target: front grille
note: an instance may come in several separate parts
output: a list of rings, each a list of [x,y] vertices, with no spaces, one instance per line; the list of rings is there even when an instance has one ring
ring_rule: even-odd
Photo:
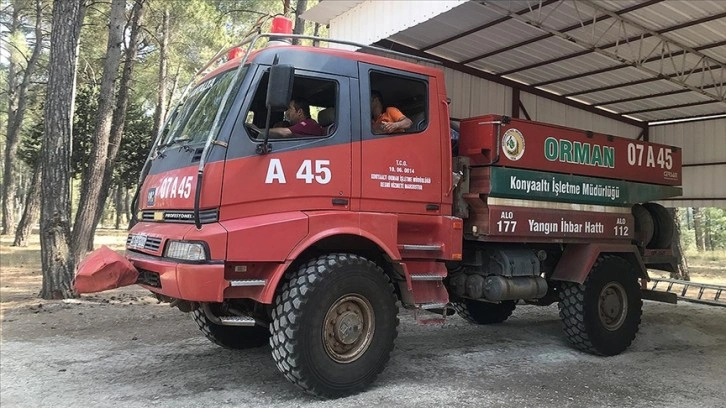
[[[193,210],[146,210],[142,212],[142,221],[151,222],[161,222],[184,223],[189,224],[194,222]],[[199,218],[201,223],[204,224],[213,223],[218,221],[218,209],[199,210]]]
[[[142,214],[142,221],[154,221],[154,212],[152,211],[143,211]]]
[[[137,268],[139,275],[136,283],[145,285],[157,288],[162,288],[161,284],[160,277],[159,273],[142,269]]]
[[[143,247],[139,245],[134,244],[134,238],[143,237],[143,234],[130,234],[127,238],[126,244],[127,248],[136,249],[142,249],[153,252],[158,252],[161,246],[162,238],[158,237],[148,236],[145,237]]]
[[[162,240],[161,238],[157,237],[147,237],[146,244],[145,243],[144,249],[156,252],[157,251],[159,250]]]

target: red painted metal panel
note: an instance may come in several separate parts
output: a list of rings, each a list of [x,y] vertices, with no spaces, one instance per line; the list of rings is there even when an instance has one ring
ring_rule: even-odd
[[[396,226],[397,218],[395,214],[379,213],[346,213],[329,211],[325,212],[312,212],[306,213],[309,217],[309,235],[290,252],[289,259],[294,259],[311,245],[326,237],[338,235],[353,235],[362,237],[372,242],[380,248],[392,259],[400,259],[400,254],[396,247]]]
[[[222,227],[229,231],[227,244],[228,250],[227,261],[284,262],[290,253],[308,234],[308,218],[303,212],[289,212],[287,213],[273,214],[240,218],[221,222]]]
[[[583,283],[600,254],[606,253],[615,254],[620,254],[637,263],[641,272],[647,279],[647,272],[637,249],[634,245],[622,244],[609,244],[596,243],[592,244],[571,244],[566,247],[550,279],[579,283]]]
[[[143,210],[172,209],[192,209],[194,204],[194,197],[196,189],[198,166],[189,166],[147,176],[145,180],[139,196],[139,209]],[[219,207],[222,187],[222,176],[224,169],[224,161],[210,163],[206,166],[200,203],[200,208],[205,209]]]
[[[444,197],[450,188],[451,173],[446,174],[447,183],[443,182],[442,163],[442,148],[440,130],[431,123],[427,130],[417,133],[384,137],[365,141],[362,145],[362,158],[361,207],[362,211],[441,215],[445,210],[442,205],[450,212],[451,196]],[[439,205],[437,210],[426,209],[429,204]],[[432,97],[430,103],[437,103]]]
[[[473,165],[494,165],[625,180],[667,185],[681,185],[681,148],[595,133],[554,125],[512,118],[511,123],[499,125],[502,116],[488,115],[463,120],[461,125],[460,154],[470,157]]]
[[[129,259],[137,269],[152,271],[158,273],[160,278],[161,288],[142,285],[153,292],[177,299],[205,302],[221,302],[224,298],[224,290],[229,284],[224,278],[224,264],[183,264],[165,261],[159,259],[141,258],[133,253],[126,253]]]
[[[350,200],[351,194],[351,175],[350,144],[341,144],[331,146],[258,155],[231,160],[227,161],[224,176],[224,186],[220,211],[220,220],[233,220],[238,218],[264,214],[271,214],[303,210],[349,210],[349,204],[337,205],[333,203],[334,199]]]

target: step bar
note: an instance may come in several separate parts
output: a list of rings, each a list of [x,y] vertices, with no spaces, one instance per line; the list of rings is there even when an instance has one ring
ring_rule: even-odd
[[[258,326],[265,327],[269,327],[268,323],[250,316],[245,315],[239,311],[229,310],[235,315],[219,316],[215,315],[211,308],[209,303],[202,303],[200,307],[209,321],[215,324],[225,326],[250,327]]]
[[[443,249],[443,245],[439,244],[424,245],[418,244],[404,244],[399,246],[401,250],[412,251],[440,251]]]
[[[436,275],[435,275],[413,274],[411,276],[410,274],[411,281],[441,281],[445,278],[444,277]]]

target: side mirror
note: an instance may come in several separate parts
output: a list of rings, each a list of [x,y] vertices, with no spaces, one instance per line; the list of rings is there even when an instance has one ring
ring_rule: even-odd
[[[266,100],[266,105],[269,111],[278,111],[287,109],[290,100],[292,96],[294,75],[294,67],[290,65],[277,64],[272,66],[271,65]]]

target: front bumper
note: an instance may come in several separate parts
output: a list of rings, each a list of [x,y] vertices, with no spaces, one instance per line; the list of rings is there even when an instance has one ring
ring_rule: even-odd
[[[127,257],[139,271],[141,277],[145,277],[140,284],[153,292],[177,299],[202,302],[223,302],[225,290],[230,286],[230,282],[225,279],[225,267],[223,263],[180,263],[138,253],[127,251]]]

